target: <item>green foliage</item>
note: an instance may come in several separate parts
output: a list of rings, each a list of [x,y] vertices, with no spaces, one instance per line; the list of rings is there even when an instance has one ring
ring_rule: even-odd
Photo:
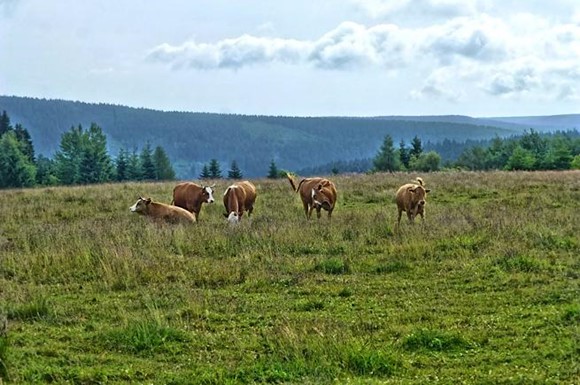
[[[269,170],[267,176],[267,178],[272,179],[276,179],[280,177],[280,173],[274,160],[272,159],[270,163]]]
[[[0,188],[15,187],[30,187],[35,184],[36,172],[36,167],[22,151],[22,147],[18,141],[14,132],[10,131],[0,137]]]
[[[208,168],[209,174],[209,178],[215,179],[219,179],[222,178],[222,173],[220,164],[216,158],[210,160]]]
[[[473,344],[461,336],[453,333],[443,332],[438,330],[426,329],[420,329],[403,338],[403,346],[406,350],[415,351],[425,351],[450,352],[460,350],[467,350],[473,347]]]
[[[240,169],[239,168],[236,161],[234,159],[231,164],[230,169],[228,172],[228,179],[241,179],[244,177],[243,176]]]
[[[8,370],[8,353],[10,346],[10,342],[8,336],[7,317],[0,313],[0,384],[3,380],[5,381],[9,381]]]
[[[415,135],[411,141],[411,147],[409,153],[409,159],[413,158],[419,158],[423,152],[422,142],[418,135]]]
[[[580,154],[579,154],[575,156],[574,157],[571,162],[571,168],[576,170],[580,170]]]
[[[155,174],[156,180],[164,181],[165,180],[174,180],[176,177],[175,172],[167,155],[164,149],[160,146],[156,146],[156,147],[153,153],[153,162],[155,169]]]
[[[107,152],[107,145],[106,138],[100,127],[93,123],[88,130],[84,133],[85,139],[81,142],[85,144],[81,151],[81,156],[79,168],[79,177],[78,182],[83,184],[96,183],[104,183],[112,180],[113,172],[113,167],[112,162]]]
[[[156,180],[157,178],[156,170],[155,165],[153,161],[153,156],[150,143],[148,141],[145,146],[142,148],[139,159],[140,160],[141,176],[143,180]]]
[[[135,354],[150,354],[158,352],[166,352],[171,351],[172,343],[178,343],[187,342],[189,339],[186,334],[175,328],[169,326],[161,325],[158,321],[150,320],[148,321],[138,321],[132,322],[126,327],[111,331],[103,337],[110,349],[115,350],[120,350]]]
[[[318,262],[313,270],[322,272],[326,274],[344,274],[350,272],[350,266],[348,262],[344,260],[336,258],[331,258]]]
[[[419,157],[411,156],[409,163],[409,169],[412,170],[424,172],[430,172],[439,171],[441,166],[441,158],[434,150],[429,152],[420,154]]]
[[[399,144],[399,158],[401,163],[403,167],[408,168],[409,166],[410,156],[410,152],[408,148],[407,148],[404,140],[401,140]]]
[[[209,179],[211,176],[208,165],[204,164],[202,171],[199,177],[201,178],[199,179]]]
[[[51,313],[50,306],[45,296],[40,296],[33,299],[30,302],[22,304],[13,308],[8,310],[8,318],[23,321],[38,321],[46,319],[50,316]]]
[[[374,171],[393,172],[399,170],[400,168],[399,156],[394,149],[393,145],[393,141],[390,135],[386,135],[381,146],[380,150],[376,156],[373,161]]]

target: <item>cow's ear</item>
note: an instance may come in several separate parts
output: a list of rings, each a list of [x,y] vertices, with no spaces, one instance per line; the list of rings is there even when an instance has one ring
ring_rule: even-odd
[[[412,193],[415,193],[415,187],[411,187],[411,186],[407,188],[408,191]]]
[[[431,189],[426,189],[425,192],[427,193],[431,192]]]
[[[146,204],[150,204],[152,200],[151,198],[147,198],[145,201]]]
[[[322,191],[323,185],[322,184],[319,184],[317,189],[320,191],[321,189]]]

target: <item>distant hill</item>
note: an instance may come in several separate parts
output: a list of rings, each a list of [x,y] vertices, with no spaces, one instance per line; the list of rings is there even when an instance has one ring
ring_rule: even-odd
[[[107,135],[110,153],[115,157],[121,147],[140,148],[147,142],[164,147],[175,166],[179,178],[196,180],[203,165],[213,158],[220,162],[224,175],[234,159],[246,177],[266,176],[272,159],[280,169],[297,170],[337,161],[369,158],[375,155],[387,134],[391,135],[397,145],[402,139],[408,144],[416,134],[425,142],[437,143],[445,139],[457,141],[488,139],[497,136],[503,137],[518,134],[531,127],[527,122],[508,121],[515,118],[481,119],[462,116],[396,117],[299,117],[263,116],[161,111],[115,105],[7,96],[0,96],[0,111],[6,110],[13,124],[21,123],[31,134],[37,153],[52,157],[58,147],[62,133],[79,124],[87,128],[93,122],[98,124]],[[572,128],[566,124],[552,127],[556,130]]]

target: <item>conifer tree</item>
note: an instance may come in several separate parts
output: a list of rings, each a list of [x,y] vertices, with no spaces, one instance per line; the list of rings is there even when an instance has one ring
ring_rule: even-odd
[[[12,127],[10,123],[10,119],[5,109],[0,117],[0,137],[10,130],[12,130]]]
[[[421,140],[417,135],[412,139],[411,144],[411,148],[409,154],[410,158],[411,157],[419,158],[423,151]]]
[[[127,173],[126,171],[127,180],[131,180],[133,181],[142,179],[142,173],[139,156],[135,147],[132,152],[127,155]]]
[[[14,133],[10,131],[3,134],[0,140],[0,188],[15,187],[29,187],[34,186],[36,175],[36,167],[21,150],[21,146]]]
[[[106,148],[106,137],[101,128],[97,124],[92,123],[88,131],[84,132],[85,138],[80,165],[80,175],[79,179],[80,183],[103,183],[112,180],[113,169],[112,162]]]
[[[140,161],[142,176],[142,180],[156,180],[156,171],[155,166],[153,160],[151,147],[148,141],[143,148],[140,155]]]
[[[56,174],[61,184],[70,185],[80,183],[80,166],[86,144],[87,138],[81,125],[79,123],[78,127],[71,127],[71,130],[62,134],[59,149],[55,156],[55,162]]]
[[[244,177],[243,176],[240,169],[239,168],[236,161],[234,159],[231,164],[230,170],[228,172],[228,179],[241,179]]]
[[[157,145],[153,153],[153,163],[155,167],[156,179],[159,180],[175,180],[175,172],[167,155],[163,148]]]
[[[121,148],[115,161],[116,174],[116,181],[124,181],[129,179],[128,172],[128,156],[129,156],[127,148]]]
[[[396,171],[400,169],[399,159],[396,155],[393,145],[393,141],[390,135],[386,135],[384,139],[383,143],[379,152],[376,156],[373,161],[374,171],[386,171],[391,172]]]
[[[401,164],[406,168],[410,167],[409,166],[410,154],[409,149],[407,149],[404,140],[401,140],[399,144],[399,156]]]
[[[208,167],[205,163],[202,169],[202,171],[200,175],[200,179],[209,179],[210,177],[210,172]]]
[[[209,174],[210,178],[217,179],[222,178],[222,174],[219,162],[215,159],[211,159],[210,161],[209,168]]]
[[[270,164],[269,171],[267,177],[267,178],[271,179],[275,179],[279,178],[279,171],[276,164],[274,160],[272,159]]]
[[[23,152],[25,156],[26,155],[30,162],[34,163],[35,159],[34,149],[31,137],[27,129],[26,129],[20,124],[16,124],[14,128],[14,132],[16,137],[20,144]]]

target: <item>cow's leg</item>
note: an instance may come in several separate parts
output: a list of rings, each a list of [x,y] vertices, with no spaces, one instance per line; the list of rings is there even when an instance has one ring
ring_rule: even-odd
[[[330,220],[331,219],[332,211],[334,210],[330,209],[332,210],[328,210],[328,219]]]
[[[247,211],[248,211],[248,217],[252,214],[253,210],[253,206],[250,206]]]
[[[304,202],[303,205],[306,217],[308,220],[310,217],[310,212],[308,203]]]
[[[317,205],[316,207],[317,217],[319,220],[321,216],[321,206]]]
[[[402,215],[403,210],[399,209],[398,210],[398,219],[397,224],[400,224],[400,222]]]
[[[410,223],[413,223],[414,219],[414,216],[411,210],[407,211],[407,213],[408,219]]]

